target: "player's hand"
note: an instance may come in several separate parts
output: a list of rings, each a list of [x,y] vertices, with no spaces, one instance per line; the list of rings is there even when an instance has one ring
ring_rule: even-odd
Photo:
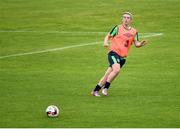
[[[146,40],[142,40],[141,42],[141,46],[143,46],[147,44],[147,41]]]
[[[108,43],[104,43],[103,45],[106,49],[107,47],[108,49],[109,45]]]

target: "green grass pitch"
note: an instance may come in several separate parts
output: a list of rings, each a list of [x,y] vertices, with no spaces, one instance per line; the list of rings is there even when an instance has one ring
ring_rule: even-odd
[[[0,127],[85,127],[169,127],[180,127],[180,46],[179,41],[180,29],[180,1],[178,0],[77,0],[0,0],[0,57],[13,54],[31,52],[95,42],[102,42],[106,33],[77,33],[80,32],[107,32],[115,25],[121,23],[120,14],[125,11],[131,11],[134,15],[133,26],[138,29],[139,33],[163,33],[162,36],[144,38],[150,43],[147,46],[137,49],[133,46],[131,47],[127,61],[120,74],[112,84],[109,90],[109,97],[96,98],[89,94],[104,73],[108,65],[107,58],[107,50],[104,49],[101,44],[72,48],[57,51],[35,54],[5,58],[0,58]],[[45,113],[46,107],[52,104],[57,105],[60,109],[61,113],[60,117],[52,119],[47,117]],[[63,31],[72,33],[57,33]],[[57,31],[52,33],[49,31]]]

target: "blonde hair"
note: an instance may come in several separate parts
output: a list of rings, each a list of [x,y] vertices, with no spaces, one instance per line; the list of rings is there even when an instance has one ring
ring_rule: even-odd
[[[124,12],[122,15],[122,17],[125,13],[126,14],[130,15],[130,18],[133,19],[133,17],[132,13],[128,12]]]

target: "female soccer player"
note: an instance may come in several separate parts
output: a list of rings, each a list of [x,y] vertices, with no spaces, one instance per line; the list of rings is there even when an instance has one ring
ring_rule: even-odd
[[[106,96],[108,95],[108,93],[107,91],[110,86],[110,85],[115,78],[116,78],[124,64],[125,64],[126,58],[128,54],[128,51],[133,42],[136,48],[141,47],[145,45],[146,43],[146,41],[145,40],[139,41],[138,38],[138,34],[136,30],[137,29],[132,28],[130,25],[132,21],[132,14],[129,12],[124,12],[122,16],[122,24],[120,25],[116,25],[105,37],[103,46],[107,48],[109,48],[108,59],[110,65],[109,66],[103,77],[101,78],[99,82],[91,93],[94,96],[100,97],[99,92],[103,87],[102,92],[102,94]],[[109,44],[109,40],[111,40],[110,46]]]

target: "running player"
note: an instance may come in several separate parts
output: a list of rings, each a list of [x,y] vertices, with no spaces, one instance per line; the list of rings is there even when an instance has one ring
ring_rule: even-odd
[[[138,32],[133,28],[130,25],[132,21],[132,14],[129,12],[124,12],[122,16],[122,24],[120,25],[116,25],[105,37],[103,46],[107,48],[109,48],[108,59],[110,65],[109,66],[103,77],[101,78],[99,82],[91,93],[94,96],[100,97],[99,92],[103,87],[102,92],[102,94],[106,96],[108,95],[108,89],[113,80],[116,78],[124,64],[125,64],[126,58],[128,54],[128,51],[133,42],[136,48],[137,47],[141,47],[145,45],[146,43],[146,41],[145,40],[139,41],[138,36]],[[111,44],[109,46],[109,40],[111,40]]]

